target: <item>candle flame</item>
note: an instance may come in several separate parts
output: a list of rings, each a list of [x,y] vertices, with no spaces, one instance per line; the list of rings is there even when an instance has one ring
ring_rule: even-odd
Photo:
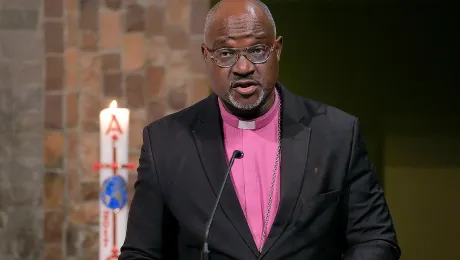
[[[112,109],[116,109],[117,107],[117,101],[115,100],[113,100],[110,105],[109,108]]]

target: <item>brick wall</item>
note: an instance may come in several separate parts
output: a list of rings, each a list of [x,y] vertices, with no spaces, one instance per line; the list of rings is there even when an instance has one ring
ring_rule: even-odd
[[[126,107],[131,110],[130,139],[130,161],[137,164],[142,140],[142,129],[144,125],[169,113],[182,109],[207,95],[208,90],[204,72],[204,65],[200,56],[204,19],[209,7],[209,0],[43,0],[45,67],[45,107],[44,162],[45,166],[44,185],[44,236],[45,240],[44,259],[97,259],[98,247],[98,206],[99,186],[97,172],[91,167],[98,159],[99,150],[98,118],[100,110],[108,106],[111,100],[116,99],[121,107]],[[130,175],[130,188],[137,177],[133,171]]]
[[[43,58],[43,43],[40,16],[41,0],[0,0],[0,7],[0,260],[13,260],[18,259],[31,260],[40,259],[42,250],[43,230],[42,191],[43,183],[43,88],[42,64]]]

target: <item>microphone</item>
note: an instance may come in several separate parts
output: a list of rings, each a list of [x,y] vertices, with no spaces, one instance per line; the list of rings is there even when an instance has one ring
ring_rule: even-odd
[[[209,260],[209,254],[210,252],[208,248],[208,238],[210,230],[211,225],[218,205],[221,197],[230,172],[233,165],[235,159],[239,159],[243,158],[244,155],[242,151],[236,150],[235,150],[232,155],[230,159],[227,171],[219,192],[217,196],[215,204],[209,219],[206,226],[204,240],[202,255],[202,260]]]

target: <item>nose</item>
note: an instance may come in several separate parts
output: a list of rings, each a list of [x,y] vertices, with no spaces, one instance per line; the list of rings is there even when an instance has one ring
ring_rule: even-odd
[[[232,68],[232,71],[234,75],[241,77],[247,76],[253,74],[255,70],[255,65],[247,59],[244,55],[240,55],[239,59],[237,61]]]

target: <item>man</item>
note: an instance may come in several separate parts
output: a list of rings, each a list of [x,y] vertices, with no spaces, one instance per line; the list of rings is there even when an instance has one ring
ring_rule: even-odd
[[[227,1],[223,0],[211,10],[206,20],[205,39],[202,50],[213,94],[195,105],[150,124],[143,131],[143,144],[134,196],[129,215],[126,240],[121,250],[120,260],[147,259],[201,259],[205,229],[227,170],[229,160],[235,150],[244,152],[243,158],[235,160],[211,226],[208,240],[211,260],[233,259],[300,260],[388,260],[399,259],[400,253],[391,217],[383,193],[360,136],[358,119],[332,107],[294,95],[278,82],[278,68],[283,42],[281,37],[276,38],[275,24],[269,10],[258,0]]]

